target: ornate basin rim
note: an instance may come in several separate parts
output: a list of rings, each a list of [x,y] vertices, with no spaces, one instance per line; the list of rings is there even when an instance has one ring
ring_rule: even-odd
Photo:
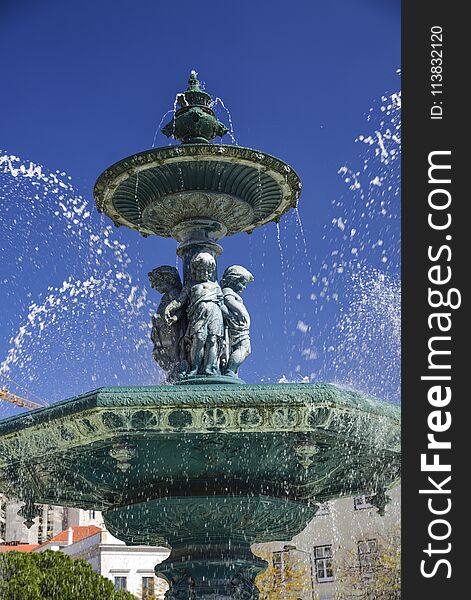
[[[316,498],[326,499],[367,492],[372,481],[379,490],[390,487],[400,476],[400,408],[333,385],[315,384],[166,386],[101,388],[63,402],[0,422],[0,489],[14,491],[21,498],[32,497],[35,502],[102,509],[120,505],[138,505],[140,501],[185,495],[190,480],[192,495],[211,497],[215,495],[243,496],[264,495],[296,500],[306,505]]]
[[[110,166],[98,178],[94,187],[94,195],[98,210],[107,214],[118,225],[123,225],[139,231],[144,235],[157,235],[154,231],[148,228],[143,223],[139,225],[131,221],[118,211],[114,205],[114,194],[125,180],[142,172],[164,165],[193,161],[201,163],[209,161],[216,161],[224,163],[234,163],[255,168],[268,175],[276,182],[281,191],[281,199],[276,209],[261,219],[255,221],[241,230],[250,232],[255,228],[277,219],[290,209],[296,207],[301,189],[301,181],[296,172],[285,162],[269,154],[257,150],[234,145],[218,144],[184,144],[186,145],[164,147],[143,151],[123,159]]]
[[[401,410],[399,406],[381,401],[358,392],[323,383],[311,384],[256,384],[237,387],[237,394],[232,386],[219,385],[217,397],[213,395],[215,388],[210,385],[198,385],[198,394],[189,394],[186,387],[178,386],[155,386],[103,387],[56,403],[50,406],[12,417],[0,421],[0,437],[15,432],[76,413],[100,407],[129,407],[136,406],[170,407],[207,408],[212,405],[239,406],[246,408],[263,406],[268,407],[287,403],[291,406],[324,405],[333,405],[337,407],[388,418],[399,427]]]

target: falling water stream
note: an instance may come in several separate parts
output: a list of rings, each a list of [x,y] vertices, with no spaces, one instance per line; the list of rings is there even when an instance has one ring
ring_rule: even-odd
[[[312,302],[312,310],[296,317],[297,342],[291,350],[292,370],[282,375],[281,381],[306,381],[327,380],[397,402],[399,398],[400,376],[400,245],[399,232],[400,204],[400,92],[383,97],[368,111],[367,126],[373,129],[373,134],[361,134],[355,140],[361,149],[356,164],[340,166],[339,173],[347,188],[347,194],[332,201],[331,220],[324,225],[325,254],[316,256],[310,251],[302,220],[303,204],[294,212],[295,224],[286,228],[286,238],[282,239],[284,262],[290,254],[303,258],[306,273],[300,286],[292,290],[294,298],[307,294]],[[334,318],[325,318],[326,310]],[[290,215],[285,218],[289,224]]]
[[[217,96],[213,102],[212,102],[211,106],[217,114],[217,108],[219,104],[222,107],[226,114],[228,119],[229,129],[228,134],[231,140],[232,144],[237,145],[237,140],[234,133],[233,123],[231,114],[229,110],[225,105],[222,99]]]
[[[118,240],[113,226],[108,225],[89,202],[78,193],[65,173],[51,172],[41,166],[7,154],[0,154],[0,193],[3,202],[2,247],[3,262],[0,283],[2,306],[0,375],[4,374],[52,402],[84,390],[84,385],[92,388],[106,383],[102,376],[108,371],[108,384],[135,381],[137,377],[147,384],[159,380],[158,369],[147,358],[150,311],[147,287],[142,285],[131,267],[131,260],[125,244]],[[0,409],[2,416],[6,409],[2,402]],[[13,390],[22,396],[21,390]]]

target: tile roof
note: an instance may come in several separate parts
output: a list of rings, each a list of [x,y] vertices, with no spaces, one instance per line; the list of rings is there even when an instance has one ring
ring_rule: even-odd
[[[102,531],[100,527],[93,525],[88,526],[76,526],[72,527],[73,533],[73,543],[75,543]],[[42,547],[48,544],[67,545],[68,537],[68,529],[63,530],[63,531],[49,539],[40,545]]]
[[[30,552],[39,547],[39,544],[0,544],[0,553],[4,553],[10,551],[26,552]]]

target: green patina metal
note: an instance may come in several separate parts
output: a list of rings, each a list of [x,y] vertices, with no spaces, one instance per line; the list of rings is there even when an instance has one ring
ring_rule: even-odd
[[[234,145],[214,144],[208,142],[217,136],[223,136],[228,130],[214,115],[211,96],[199,87],[196,72],[192,71],[187,91],[176,97],[180,108],[162,131],[168,136],[183,141],[181,145],[153,149],[130,156],[109,167],[96,181],[94,193],[98,210],[107,214],[117,226],[123,225],[146,235],[182,238],[177,225],[196,219],[200,220],[206,218],[219,224],[221,228],[219,237],[244,231],[250,233],[256,228],[279,218],[292,207],[296,207],[301,189],[300,179],[291,167],[281,160],[260,151]]]
[[[217,119],[212,108],[212,99],[210,95],[200,87],[200,83],[197,78],[197,73],[193,70],[190,75],[187,90],[176,97],[176,103],[180,108],[175,111],[174,117],[161,131],[168,137],[172,137],[179,140],[183,143],[207,143],[216,137],[225,135],[228,131],[224,124]]]
[[[107,214],[117,226],[124,226],[138,231],[145,236],[152,235],[181,238],[182,234],[176,229],[179,224],[195,219],[210,219],[224,226],[218,238],[242,232],[251,233],[254,229],[279,218],[290,209],[296,207],[301,190],[300,178],[291,167],[279,159],[261,151],[232,145],[217,144],[188,144],[151,149],[128,157],[109,167],[98,179],[95,185],[94,194],[98,210]]]
[[[242,232],[250,233],[256,228],[278,219],[297,204],[301,190],[300,179],[291,167],[279,159],[262,152],[234,145],[213,144],[209,141],[228,132],[215,116],[211,96],[201,88],[194,70],[190,77],[187,91],[177,96],[176,103],[180,107],[163,130],[166,135],[182,141],[181,145],[154,149],[136,154],[118,162],[104,171],[95,184],[94,194],[98,210],[110,217],[117,226],[125,226],[147,236],[174,237],[179,243],[177,254],[183,260],[183,282],[174,274],[171,286],[168,280],[170,267],[166,265],[154,269],[152,273],[167,270],[166,282],[161,291],[166,297],[164,303],[181,303],[178,315],[166,314],[161,304],[153,323],[154,358],[166,372],[168,382],[196,382],[195,376],[211,376],[214,382],[222,376],[230,376],[237,383],[239,367],[250,353],[248,332],[250,320],[239,295],[233,296],[244,313],[246,348],[240,349],[241,335],[232,327],[238,319],[224,310],[230,305],[241,316],[229,294],[217,288],[217,259],[223,250],[218,242],[226,236]],[[196,277],[191,264],[198,255],[215,262],[207,276]],[[211,327],[208,340],[195,341],[194,335],[199,335],[209,322]],[[203,293],[207,311],[196,309]],[[159,277],[152,276],[153,286],[159,289]],[[224,321],[225,332],[215,324]],[[207,316],[207,323],[202,324],[203,311]],[[197,289],[194,284],[204,284]],[[160,277],[160,286],[165,278]]]
[[[149,273],[151,286],[163,295],[152,325],[153,357],[168,374],[168,380],[186,385],[102,388],[39,410],[0,422],[0,491],[23,499],[22,515],[29,526],[38,514],[36,504],[43,503],[102,510],[109,531],[129,544],[164,544],[172,547],[172,555],[155,569],[171,583],[165,600],[205,598],[258,599],[254,577],[267,566],[250,552],[251,542],[286,541],[301,531],[314,516],[319,503],[345,496],[374,493],[378,512],[383,514],[388,501],[387,491],[400,477],[400,409],[364,395],[327,384],[244,385],[236,372],[250,352],[250,319],[240,294],[254,276],[238,264],[227,268],[219,285],[216,260],[223,250],[217,242],[225,236],[248,231],[278,219],[297,203],[301,188],[299,177],[285,162],[262,152],[236,146],[209,144],[211,139],[228,131],[213,115],[211,96],[201,88],[193,71],[187,91],[177,97],[179,108],[163,132],[183,142],[180,146],[153,149],[127,158],[108,168],[98,179],[94,191],[97,207],[115,222],[146,235],[173,236],[180,244],[176,252],[183,260],[183,282],[175,266],[161,265]]]
[[[398,408],[357,393],[326,384],[282,384],[278,385],[120,387],[100,389],[0,423],[0,490],[16,494],[26,502],[25,515],[34,516],[34,502],[104,510],[104,519],[111,532],[129,544],[163,544],[172,546],[171,560],[157,568],[171,580],[179,569],[189,569],[198,580],[198,573],[217,573],[227,593],[227,581],[240,571],[258,573],[263,565],[249,554],[250,543],[289,539],[301,531],[314,516],[319,503],[330,499],[377,491],[379,496],[398,481],[400,470],[400,424]],[[237,549],[237,560],[227,562]]]

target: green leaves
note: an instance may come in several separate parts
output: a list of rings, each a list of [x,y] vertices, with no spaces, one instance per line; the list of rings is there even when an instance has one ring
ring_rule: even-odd
[[[132,594],[124,590],[116,591],[112,582],[93,571],[92,567],[84,560],[74,560],[60,552],[47,551],[43,553],[23,553],[13,551],[0,554],[0,599],[5,600],[136,600]]]

